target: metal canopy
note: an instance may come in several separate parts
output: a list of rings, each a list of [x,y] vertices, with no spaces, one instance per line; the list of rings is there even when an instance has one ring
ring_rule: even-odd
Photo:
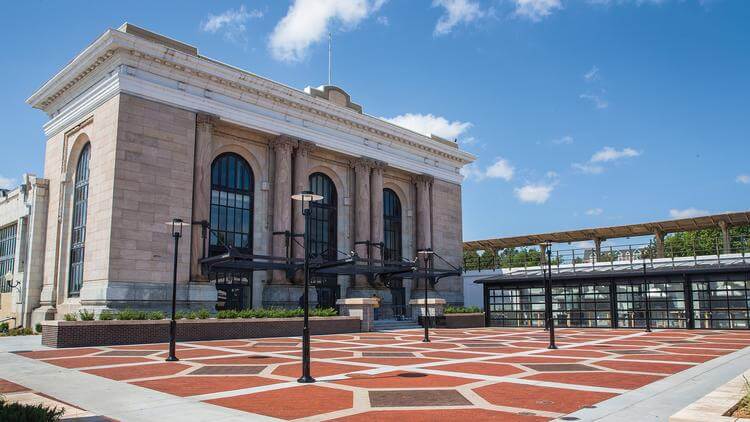
[[[592,240],[597,238],[603,240],[608,239],[652,235],[657,232],[670,233],[699,230],[718,227],[721,223],[729,226],[750,224],[750,211],[734,212],[689,218],[616,226],[584,229],[500,238],[477,240],[464,242],[464,251],[483,250],[491,250],[538,245],[545,242],[562,243]]]

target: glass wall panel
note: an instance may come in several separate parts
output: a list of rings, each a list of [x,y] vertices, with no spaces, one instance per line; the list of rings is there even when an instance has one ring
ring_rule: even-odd
[[[565,327],[611,327],[611,307],[609,287],[609,283],[583,283],[581,284],[568,284],[564,286],[556,286],[552,288],[552,298],[553,316],[556,326]]]
[[[683,282],[673,282],[659,279],[655,280],[651,279],[648,284],[649,289],[648,294],[652,328],[686,328],[686,320],[684,290]],[[617,307],[618,327],[625,328],[644,328],[646,324],[646,303],[645,286],[641,280],[633,280],[625,282],[619,282],[616,287],[617,295]]]
[[[693,296],[693,310],[696,328],[733,329],[747,329],[749,317],[748,310],[750,303],[750,297],[748,291],[747,281],[738,279],[726,279],[718,281],[696,281],[692,282]]]
[[[493,288],[489,289],[489,300],[490,322],[490,326],[515,327],[544,327],[544,316],[545,312],[544,293],[544,289],[540,287],[527,287],[509,288]]]

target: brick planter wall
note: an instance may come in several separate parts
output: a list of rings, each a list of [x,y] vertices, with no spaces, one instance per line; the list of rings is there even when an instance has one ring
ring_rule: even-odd
[[[445,328],[472,328],[485,327],[485,313],[455,313],[453,314],[445,314]]]
[[[143,321],[115,321],[42,321],[42,344],[49,347],[61,348],[112,345],[139,344],[168,342],[169,336],[169,320]],[[299,336],[302,330],[302,318],[259,318],[257,319],[225,319],[181,320],[177,321],[177,341],[216,340],[250,338]],[[310,317],[310,328],[312,335],[360,332],[360,318],[339,316],[336,317]]]

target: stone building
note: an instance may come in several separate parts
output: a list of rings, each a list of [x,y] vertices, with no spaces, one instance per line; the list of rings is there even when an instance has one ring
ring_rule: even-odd
[[[371,248],[374,258],[413,259],[418,249],[431,248],[448,261],[460,266],[462,256],[460,168],[475,158],[458,148],[455,142],[419,134],[368,115],[341,88],[330,86],[297,90],[200,55],[197,48],[125,23],[121,28],[107,30],[26,101],[47,114],[45,170],[49,199],[41,294],[34,320],[54,318],[79,309],[166,308],[171,291],[173,244],[168,222],[177,217],[188,223],[179,249],[178,294],[179,307],[226,307],[297,306],[302,289],[299,279],[280,271],[256,271],[250,274],[205,274],[200,259],[226,250],[227,245],[257,255],[285,256],[288,239],[275,233],[304,231],[301,208],[289,196],[309,188],[326,197],[313,206],[312,247],[332,260],[355,249],[363,257],[369,249],[358,241],[383,242],[383,248]],[[407,303],[418,282],[406,278],[388,286],[358,277],[340,275],[317,280],[314,298],[322,307],[335,304],[335,298],[381,296],[385,305]],[[440,281],[433,293],[451,303],[462,303],[462,283],[457,278]],[[305,252],[292,237],[288,246],[293,257],[302,257]]]
[[[20,185],[14,189],[0,190],[0,322],[7,322],[10,327],[30,325],[32,311],[38,306],[42,283],[44,248],[46,233],[48,198],[48,182],[31,174],[24,174]]]

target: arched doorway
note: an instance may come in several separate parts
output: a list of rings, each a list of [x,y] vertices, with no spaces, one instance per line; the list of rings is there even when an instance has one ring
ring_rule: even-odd
[[[383,225],[384,229],[383,238],[383,259],[386,261],[401,261],[403,256],[402,243],[402,209],[400,200],[395,192],[391,189],[387,188],[383,190]],[[402,278],[391,278],[387,284],[390,289],[392,301],[392,313],[394,318],[399,319],[405,318],[406,314],[406,296]]]
[[[310,190],[324,198],[320,201],[311,203],[310,228],[310,252],[312,257],[320,256],[327,261],[332,261],[338,259],[337,238],[337,192],[333,181],[326,175],[322,173],[314,173],[309,176]],[[316,284],[318,306],[322,308],[336,307],[336,301],[340,295],[336,276],[327,276],[323,277],[317,277],[312,281]]]

